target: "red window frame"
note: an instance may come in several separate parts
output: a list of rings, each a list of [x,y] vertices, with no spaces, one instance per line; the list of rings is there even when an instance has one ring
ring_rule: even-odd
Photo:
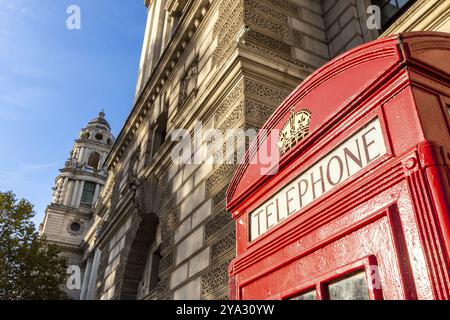
[[[290,299],[308,292],[314,290],[316,291],[316,300],[328,300],[328,285],[340,279],[350,275],[358,271],[364,271],[365,273],[369,292],[369,300],[383,300],[383,297],[381,285],[381,281],[376,281],[379,275],[373,275],[373,270],[378,270],[378,265],[376,257],[373,254],[364,258],[351,263],[323,274],[312,280],[308,280],[300,284],[296,287],[279,295],[278,297],[272,297],[275,299],[282,299],[280,300]]]

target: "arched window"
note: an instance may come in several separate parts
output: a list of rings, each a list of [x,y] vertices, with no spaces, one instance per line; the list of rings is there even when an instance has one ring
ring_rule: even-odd
[[[98,169],[98,167],[100,159],[100,154],[96,152],[92,152],[89,157],[87,165],[90,167],[95,168],[93,169]]]
[[[84,184],[81,199],[81,204],[88,205],[92,205],[94,198],[96,183],[89,181],[85,181]]]

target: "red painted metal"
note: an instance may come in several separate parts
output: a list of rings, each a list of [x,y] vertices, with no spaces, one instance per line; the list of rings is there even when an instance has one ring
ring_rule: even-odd
[[[254,161],[263,142],[275,148],[275,139],[259,137],[260,144],[253,143],[235,174],[227,192],[227,208],[235,219],[237,244],[236,258],[230,263],[230,298],[235,299],[285,299],[309,290],[316,290],[318,299],[327,299],[326,285],[343,275],[360,269],[366,272],[371,299],[450,299],[450,86],[450,33],[414,32],[387,37],[358,47],[338,57],[319,69],[298,86],[279,107],[264,125],[264,129],[281,129],[289,118],[292,107],[296,111],[306,108],[312,112],[309,135],[280,157],[278,171],[273,175],[261,175],[261,165]],[[357,131],[374,118],[379,119],[387,152],[361,170],[251,241],[249,214]],[[377,271],[378,279],[370,275]]]

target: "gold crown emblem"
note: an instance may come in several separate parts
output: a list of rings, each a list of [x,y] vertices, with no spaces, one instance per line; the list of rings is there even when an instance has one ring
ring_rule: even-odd
[[[285,153],[297,143],[309,134],[309,128],[311,116],[311,112],[307,109],[302,109],[296,113],[292,108],[291,114],[288,120],[285,124],[280,133],[277,144],[281,156]]]

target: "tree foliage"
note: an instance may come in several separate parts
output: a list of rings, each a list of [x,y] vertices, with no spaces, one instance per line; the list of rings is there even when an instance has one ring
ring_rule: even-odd
[[[33,205],[25,199],[17,200],[13,192],[0,192],[0,300],[13,299],[17,300],[30,299],[60,299],[66,297],[60,288],[66,278],[67,263],[65,258],[58,255],[59,251],[56,246],[47,242],[44,238],[40,238],[31,219],[34,215]]]

